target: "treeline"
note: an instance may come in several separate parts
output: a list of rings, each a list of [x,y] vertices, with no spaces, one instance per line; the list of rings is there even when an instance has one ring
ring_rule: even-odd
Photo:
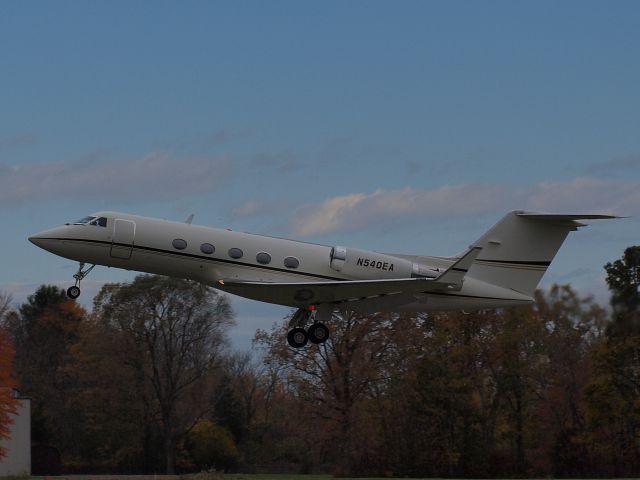
[[[22,393],[33,397],[33,440],[44,470],[53,468],[58,453],[64,472],[123,473],[186,472],[206,469],[285,472],[327,471],[339,475],[494,477],[499,476],[637,476],[640,472],[640,247],[629,247],[621,259],[605,266],[612,297],[610,312],[565,285],[538,292],[533,306],[472,313],[360,315],[344,309],[330,320],[331,340],[296,351],[286,345],[287,319],[257,333],[251,353],[231,352],[226,337],[234,317],[225,297],[202,285],[162,277],[140,276],[130,283],[104,285],[90,315],[55,287],[42,286],[17,311],[6,310],[1,323],[15,345],[14,371]]]

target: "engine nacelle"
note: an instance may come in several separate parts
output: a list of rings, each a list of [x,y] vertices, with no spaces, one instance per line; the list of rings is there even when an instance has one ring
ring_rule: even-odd
[[[412,262],[401,258],[366,250],[337,246],[332,248],[330,264],[332,269],[339,271],[353,278],[366,280],[367,279],[392,278],[411,278],[414,270]]]

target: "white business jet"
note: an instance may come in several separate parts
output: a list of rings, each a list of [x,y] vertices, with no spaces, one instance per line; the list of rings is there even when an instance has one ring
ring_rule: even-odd
[[[309,342],[323,343],[330,334],[324,323],[335,309],[346,306],[358,312],[403,311],[473,310],[532,303],[534,290],[569,232],[583,226],[578,220],[617,218],[609,215],[566,215],[511,211],[460,255],[453,257],[422,256],[384,253],[341,246],[329,246],[228,230],[192,225],[192,215],[183,223],[114,212],[98,212],[76,222],[41,232],[28,238],[32,243],[57,255],[80,262],[74,284],[66,292],[72,300],[80,296],[80,283],[95,266],[99,265],[190,279],[243,297],[297,308],[287,340],[292,347],[301,348]]]

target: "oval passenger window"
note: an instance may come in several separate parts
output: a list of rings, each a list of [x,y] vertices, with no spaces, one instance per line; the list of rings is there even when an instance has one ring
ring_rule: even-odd
[[[243,256],[243,252],[241,249],[237,248],[233,248],[229,249],[228,253],[231,258],[238,259],[242,257]]]
[[[265,252],[261,252],[256,255],[256,261],[261,264],[265,265],[270,263],[271,261],[271,255]]]
[[[212,244],[208,243],[203,243],[200,247],[201,252],[207,254],[212,254],[215,252],[215,248]]]
[[[298,268],[300,262],[299,261],[296,257],[289,256],[284,259],[284,263],[285,267],[290,268],[294,268],[292,269]]]
[[[185,240],[181,239],[178,238],[173,240],[172,244],[174,248],[179,250],[183,250],[187,247],[187,243]]]

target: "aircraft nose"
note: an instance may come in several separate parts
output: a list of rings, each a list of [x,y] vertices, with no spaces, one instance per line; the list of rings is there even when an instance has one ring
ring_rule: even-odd
[[[44,236],[40,233],[39,233],[28,237],[28,240],[35,245],[41,248],[44,242]]]
[[[53,228],[55,229],[46,230],[32,235],[28,237],[28,240],[35,245],[48,251],[52,243],[56,241],[56,239],[60,237],[60,233],[57,228]]]
[[[36,235],[32,235],[29,237],[29,241],[35,245],[39,247],[40,236]]]

